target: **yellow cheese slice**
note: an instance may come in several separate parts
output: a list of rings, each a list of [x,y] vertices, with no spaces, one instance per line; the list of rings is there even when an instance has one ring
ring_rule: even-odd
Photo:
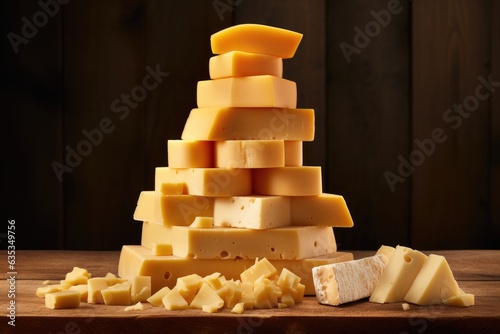
[[[230,140],[226,141],[219,141],[215,142],[215,167],[230,168],[258,168],[281,167],[285,166],[285,145],[283,140]]]
[[[297,90],[295,82],[285,79],[268,75],[259,75],[261,76],[237,77],[227,78],[212,80],[199,81],[197,87],[197,104],[198,108],[235,107],[266,107],[289,108],[296,108],[297,100]]]
[[[279,196],[235,196],[231,197],[219,197],[214,199],[214,226],[247,228],[252,229],[266,229],[290,225],[290,198]]]
[[[398,245],[390,259],[382,275],[369,300],[371,302],[383,303],[404,301],[407,293],[415,278],[419,273],[423,265],[427,261],[427,256],[419,251]]]
[[[178,169],[167,167],[157,167],[155,178],[155,191],[160,192],[164,183],[185,183],[187,193],[191,195],[215,197],[216,196],[225,196],[248,195],[252,193],[252,177],[250,169],[205,168],[198,168]]]
[[[285,166],[302,166],[303,164],[303,143],[302,141],[298,141],[286,140],[288,141],[284,141],[285,159]]]
[[[268,55],[237,51],[232,51],[217,56],[211,57],[209,61],[209,73],[211,79],[217,79],[229,77],[239,77],[263,75],[271,75],[277,77],[282,77],[283,73],[283,63],[282,58]]]
[[[50,309],[56,309],[75,308],[80,305],[80,295],[78,291],[66,290],[57,292],[49,293],[45,294],[45,306]]]
[[[344,227],[352,227],[354,224],[346,203],[342,196],[333,194],[322,193],[322,194],[315,196],[294,196],[290,198],[291,216],[291,225],[312,225],[321,226]]]
[[[255,24],[241,24],[227,28],[216,33],[211,36],[211,46],[213,54],[221,54],[236,50],[241,51],[271,55],[283,58],[289,58],[293,57],[303,35],[296,32],[280,28],[270,26]]]
[[[364,298],[369,297],[379,281],[383,271],[386,266],[382,254],[346,262],[316,267],[312,270],[317,299],[319,303],[335,306]]]
[[[301,167],[289,167],[273,168],[253,169],[253,193],[261,195],[296,196],[309,196],[320,195],[322,192],[322,188],[321,167],[313,166],[303,166]]]
[[[255,259],[195,259],[181,258],[174,256],[156,256],[152,255],[150,249],[140,246],[125,245],[122,249],[120,256],[118,268],[118,272],[121,277],[140,276],[151,276],[151,288],[153,293],[166,286],[172,289],[176,284],[178,278],[195,273],[201,276],[207,276],[213,274],[215,270],[228,279],[240,279],[240,274],[255,263]],[[300,260],[268,260],[279,271],[286,268],[301,277],[301,283],[305,285],[305,293],[309,295],[314,295],[314,287],[312,279],[312,268],[318,266],[331,263],[335,263],[352,260],[353,256],[352,253],[344,252],[335,252],[324,255]]]
[[[207,141],[170,140],[168,141],[168,166],[174,168],[209,168],[213,167],[213,142]]]
[[[260,108],[203,108],[201,109],[192,109],[186,123],[181,138],[184,140],[211,140],[215,141],[226,140],[267,140],[271,139],[280,140],[289,140],[312,141],[314,138],[314,109]]]

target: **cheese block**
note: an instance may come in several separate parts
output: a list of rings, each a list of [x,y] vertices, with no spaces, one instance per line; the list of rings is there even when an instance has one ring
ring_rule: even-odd
[[[214,199],[214,226],[247,228],[252,229],[266,229],[290,225],[290,198],[279,196],[236,196],[232,197],[219,197]]]
[[[134,215],[134,220],[143,221],[147,221],[168,226],[189,226],[197,216],[213,216],[213,198],[200,196],[188,195],[163,195],[159,192],[151,191],[142,191],[139,197],[138,203]]]
[[[179,195],[184,194],[185,184],[183,183],[163,183],[162,186],[161,193],[165,195]]]
[[[168,141],[167,145],[168,149],[168,166],[174,168],[209,168],[213,167],[213,142],[207,141],[170,140]]]
[[[316,267],[312,269],[313,278],[317,299],[319,303],[335,306],[364,298],[369,297],[377,284],[383,271],[386,266],[382,254],[356,260]]]
[[[203,108],[201,109],[192,109],[186,122],[181,138],[184,140],[211,140],[215,141],[226,140],[288,140],[311,141],[314,139],[314,109],[260,108]]]
[[[302,141],[294,140],[286,140],[288,141],[284,141],[285,159],[285,166],[302,166],[303,164],[303,143]]]
[[[261,195],[296,196],[309,196],[320,195],[322,192],[322,186],[321,167],[313,166],[304,166],[300,167],[291,167],[252,169],[253,189],[253,193]]]
[[[215,197],[218,196],[225,196],[248,195],[252,193],[252,184],[251,180],[252,176],[250,169],[205,168],[198,168],[178,169],[167,167],[157,167],[155,178],[155,191],[162,192],[162,184],[175,183],[184,183],[186,192],[191,195]]]
[[[383,303],[404,301],[406,295],[416,276],[417,276],[427,259],[427,256],[419,251],[398,245],[390,259],[382,275],[369,300],[371,302]]]
[[[152,293],[156,292],[166,285],[172,289],[176,284],[178,278],[195,273],[203,277],[210,275],[217,271],[228,280],[232,279],[236,280],[240,279],[240,274],[255,263],[255,259],[194,259],[182,258],[174,256],[154,256],[149,249],[141,246],[124,245],[120,254],[118,269],[119,275],[124,278],[134,276],[150,276]],[[312,268],[318,266],[326,264],[348,261],[353,259],[352,253],[344,252],[335,252],[324,255],[300,260],[268,260],[276,269],[279,272],[286,268],[300,277],[301,277],[301,283],[305,285],[305,293],[309,295],[314,295],[314,287],[312,279]]]
[[[297,90],[295,82],[285,79],[268,75],[261,75],[259,76],[237,77],[199,81],[197,87],[197,104],[198,108],[230,107],[266,107],[289,108],[296,108],[297,100]]]
[[[344,227],[352,227],[354,224],[346,203],[343,197],[339,195],[322,193],[322,194],[315,196],[296,196],[290,197],[291,219],[291,225],[312,225],[321,226]]]
[[[80,305],[80,295],[78,291],[67,290],[63,291],[56,292],[50,293],[45,294],[45,306],[50,309],[56,309],[75,308]]]
[[[221,54],[236,50],[240,51],[264,54],[271,55],[283,58],[289,58],[293,57],[303,35],[296,32],[280,28],[270,26],[255,24],[242,24],[231,26],[212,35],[210,41],[213,54]]]
[[[226,53],[216,56],[210,58],[209,63],[209,73],[211,79],[217,79],[229,77],[239,77],[263,75],[271,75],[277,77],[282,77],[283,73],[283,63],[282,58],[278,57],[261,54],[238,51],[231,51]]]
[[[258,168],[281,167],[285,166],[285,145],[283,140],[230,140],[226,141],[219,141],[215,142],[215,167],[230,168]]]
[[[420,305],[440,304],[444,300],[448,299],[461,294],[461,292],[450,268],[445,258],[442,256],[430,254],[412,283],[404,298],[405,301]]]
[[[300,259],[322,255],[336,251],[336,244],[332,228],[311,226],[283,227],[261,230],[219,227],[209,228],[192,228],[180,226],[173,226],[170,231],[171,235],[172,252],[174,256],[187,258],[206,259],[220,258],[224,259],[247,258],[252,259],[263,257],[276,260],[280,259],[291,260]]]

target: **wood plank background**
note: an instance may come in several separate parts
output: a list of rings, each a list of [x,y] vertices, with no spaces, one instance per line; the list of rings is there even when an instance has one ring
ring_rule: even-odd
[[[16,247],[24,249],[66,249],[119,250],[122,244],[140,243],[140,224],[131,218],[140,191],[153,189],[155,166],[166,166],[166,140],[179,138],[189,111],[196,106],[196,81],[208,79],[208,60],[211,56],[209,35],[231,25],[250,22],[274,25],[305,34],[295,57],[285,61],[284,77],[297,82],[299,107],[316,109],[316,141],[305,144],[304,164],[322,166],[325,192],[344,194],[356,225],[350,230],[335,229],[340,249],[374,249],[383,244],[400,244],[423,249],[500,248],[500,45],[500,0],[400,0],[334,0],[173,0],[47,1],[2,1],[0,13],[0,94],[4,152],[2,156],[2,211],[5,220],[16,220]],[[59,181],[52,167],[54,162],[64,163],[69,149],[86,153]],[[142,89],[144,76],[155,70],[163,72],[153,90]],[[86,133],[94,133],[95,145],[85,146]],[[414,163],[411,172],[401,164],[402,160]],[[13,34],[24,40],[12,47]],[[1,232],[1,247],[5,249],[5,230]],[[494,84],[488,88],[483,85],[490,77]],[[462,105],[462,111],[453,111],[454,105]],[[107,133],[95,134],[101,126]],[[439,143],[432,137],[438,131]]]

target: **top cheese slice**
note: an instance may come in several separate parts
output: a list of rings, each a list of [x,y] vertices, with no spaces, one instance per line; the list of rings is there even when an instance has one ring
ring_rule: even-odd
[[[233,51],[239,51],[269,55],[284,58],[292,58],[294,55],[303,35],[299,33],[284,29],[270,26],[255,24],[241,24],[227,28],[216,33],[211,36],[211,46],[213,54],[221,54]]]

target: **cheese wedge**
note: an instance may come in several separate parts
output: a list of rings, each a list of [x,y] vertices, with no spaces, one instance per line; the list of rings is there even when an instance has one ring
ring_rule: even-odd
[[[322,193],[322,194],[315,196],[294,196],[290,197],[291,218],[291,224],[296,226],[303,225],[330,226],[335,227],[352,227],[354,224],[346,203],[342,196],[333,194]]]
[[[213,54],[223,54],[234,50],[248,52],[271,55],[283,58],[289,58],[293,57],[303,35],[299,33],[284,29],[270,26],[255,24],[241,24],[227,28],[216,33],[211,36],[211,46]]]
[[[209,61],[209,73],[211,79],[217,79],[229,77],[239,77],[263,75],[271,75],[277,77],[282,77],[283,73],[283,63],[282,58],[268,55],[244,52],[240,51],[232,51],[217,56],[211,57]]]
[[[390,246],[383,245],[377,250],[376,254],[380,254],[384,255],[384,262],[387,264],[394,253],[395,252],[395,248]]]
[[[311,166],[304,166],[300,167],[291,167],[252,169],[253,189],[253,193],[261,195],[294,196],[313,196],[322,194],[322,186],[321,167]]]
[[[235,107],[265,107],[288,108],[296,108],[297,102],[297,90],[295,82],[285,79],[268,75],[259,75],[261,76],[237,77],[227,78],[212,80],[199,81],[197,87],[197,104],[198,108]]]
[[[193,259],[181,258],[174,256],[154,256],[149,249],[141,246],[134,246],[124,245],[120,255],[118,270],[119,275],[124,278],[134,276],[150,276],[152,293],[154,293],[163,287],[167,286],[172,289],[176,284],[178,278],[195,273],[203,277],[213,274],[215,270],[228,279],[240,280],[240,274],[255,263],[255,259],[237,259],[233,260],[213,259]],[[320,256],[299,260],[268,260],[279,272],[285,267],[300,277],[301,277],[301,283],[305,285],[305,293],[309,295],[314,295],[314,287],[312,279],[312,268],[318,266],[326,264],[348,261],[353,259],[352,253],[344,252],[335,252]]]
[[[385,267],[385,263],[382,255],[376,255],[374,256],[346,262],[316,267],[312,269],[313,278],[317,299],[319,303],[335,306],[364,298],[369,297],[377,284]]]
[[[285,158],[285,166],[302,166],[303,164],[303,142],[301,141],[296,141],[288,140],[284,142]]]
[[[280,140],[229,140],[227,141],[219,141],[215,142],[215,167],[230,168],[257,168],[284,167],[285,163],[285,146],[284,141]]]
[[[314,139],[314,109],[260,108],[204,108],[202,109],[192,109],[185,125],[181,138],[184,140],[210,140],[214,141],[229,140],[288,140],[311,141]]]
[[[213,167],[213,142],[207,141],[198,141],[176,140],[168,140],[167,144],[168,150],[168,166],[174,168],[209,168]]]

